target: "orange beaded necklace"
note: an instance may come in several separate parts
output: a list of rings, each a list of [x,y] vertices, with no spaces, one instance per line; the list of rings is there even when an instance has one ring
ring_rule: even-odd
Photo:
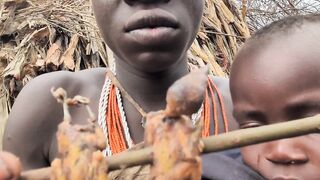
[[[130,136],[130,134],[123,108],[121,98],[120,92],[115,85],[112,84],[108,77],[106,77],[106,81],[103,88],[101,95],[99,109],[99,115],[98,122],[106,136],[107,142],[107,147],[104,153],[108,156],[119,153],[127,149],[132,147],[134,144]],[[218,105],[218,103],[220,104],[222,116],[224,127],[224,131],[227,132],[229,131],[229,126],[228,121],[225,110],[223,98],[217,87],[213,81],[209,76],[208,78],[208,86],[205,94],[205,98],[202,106],[202,110],[201,115],[204,122],[204,127],[202,133],[202,137],[207,137],[210,135],[211,113],[212,115],[211,109],[213,110],[213,114],[214,132],[215,135],[219,134]],[[216,95],[219,102],[216,101]],[[212,109],[210,104],[210,100],[212,104]]]

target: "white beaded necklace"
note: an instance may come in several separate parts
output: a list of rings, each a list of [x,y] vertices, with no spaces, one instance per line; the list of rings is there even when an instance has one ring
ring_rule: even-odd
[[[111,87],[112,84],[111,79],[106,77],[104,83],[101,93],[99,102],[98,119],[98,123],[102,130],[106,138],[106,149],[102,151],[105,156],[111,156],[112,154],[109,143],[108,129],[106,125],[106,117],[108,105],[108,100]],[[120,111],[122,125],[123,125],[124,134],[126,142],[129,148],[133,147],[134,145],[133,141],[131,137],[123,106],[122,102],[122,98],[120,92],[120,91],[116,86],[116,94],[118,107]],[[199,120],[203,109],[203,104],[200,109],[196,113],[192,114],[191,118],[194,125]],[[115,67],[115,63],[111,69],[114,74],[116,74]]]
[[[100,97],[98,115],[99,113],[98,119],[98,123],[100,127],[101,127],[106,138],[106,149],[102,152],[107,156],[111,156],[112,152],[110,148],[108,137],[108,129],[106,125],[106,116],[108,105],[108,100],[111,87],[112,84],[110,78],[105,78],[105,80],[101,93]],[[130,135],[129,129],[126,118],[124,110],[122,103],[122,100],[120,92],[118,88],[116,86],[116,94],[118,107],[120,111],[122,126],[123,124],[124,133],[126,141],[128,145],[130,149],[134,144]],[[115,75],[115,64],[111,70]]]

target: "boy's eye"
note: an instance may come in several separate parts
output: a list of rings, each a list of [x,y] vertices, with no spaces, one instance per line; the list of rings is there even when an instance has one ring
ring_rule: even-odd
[[[320,102],[316,101],[318,102],[311,102],[301,103],[293,106],[289,108],[287,108],[288,119],[292,120],[304,118],[309,117],[316,115],[320,113]]]
[[[251,128],[258,127],[263,125],[265,125],[260,122],[255,121],[251,121],[249,122],[245,122],[240,124],[240,129],[241,129]]]

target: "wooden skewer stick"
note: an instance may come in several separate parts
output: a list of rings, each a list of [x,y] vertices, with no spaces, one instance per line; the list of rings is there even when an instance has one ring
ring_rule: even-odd
[[[207,138],[203,139],[204,147],[203,153],[207,153],[220,151],[235,148],[256,144],[279,139],[295,137],[298,136],[313,133],[320,133],[320,115],[317,116],[300,119],[298,120],[269,125],[253,128],[238,130],[216,136],[211,136]],[[140,165],[150,164],[152,161],[152,147],[148,147],[143,149],[139,150],[128,151],[114,156],[108,157],[109,169],[110,171],[118,169],[130,167]],[[50,174],[50,168],[42,168],[44,169],[27,171],[22,173],[21,178],[26,180],[33,179],[40,179],[36,177],[47,177],[49,180]]]

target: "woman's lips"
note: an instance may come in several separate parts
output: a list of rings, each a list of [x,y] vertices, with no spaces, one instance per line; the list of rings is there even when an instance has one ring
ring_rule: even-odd
[[[128,32],[139,29],[148,28],[165,27],[178,28],[179,24],[177,20],[173,15],[166,11],[159,9],[151,9],[149,10],[141,10],[135,13],[131,16],[129,18],[124,27],[124,32]]]
[[[163,10],[159,9],[155,9],[151,10],[141,10],[131,16],[127,22],[124,28],[125,33],[129,36],[132,40],[144,45],[156,45],[163,44],[167,43],[172,40],[176,37],[179,26],[179,24],[175,17],[169,13]]]
[[[275,177],[271,179],[273,180],[299,180],[296,178],[290,177],[280,176],[279,177]]]
[[[137,29],[129,32],[129,34],[133,39],[141,44],[146,45],[155,45],[165,43],[169,41],[174,38],[176,30],[176,29],[168,27],[157,27],[155,28],[149,28]]]

